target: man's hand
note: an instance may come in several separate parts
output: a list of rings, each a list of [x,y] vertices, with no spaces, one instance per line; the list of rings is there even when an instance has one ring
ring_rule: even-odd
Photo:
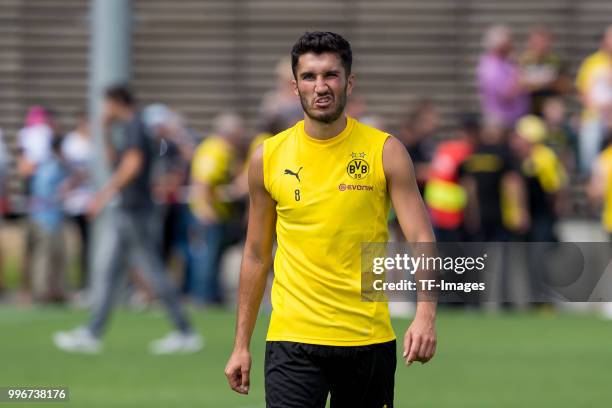
[[[22,156],[18,159],[17,164],[17,169],[20,176],[25,177],[30,177],[34,174],[36,167],[35,163]]]
[[[207,225],[214,224],[219,222],[219,217],[216,213],[213,207],[207,203],[201,203],[198,207],[194,209],[194,214],[199,222],[203,225]]]
[[[404,350],[403,355],[406,366],[410,365],[415,361],[420,361],[422,364],[428,362],[435,354],[437,338],[436,333],[434,319],[424,318],[420,318],[417,316],[406,332],[404,339]]]
[[[86,211],[87,217],[91,220],[95,219],[112,199],[114,195],[114,191],[108,187],[102,189],[95,194],[90,200],[87,206]]]
[[[247,236],[245,243],[240,275],[236,332],[233,352],[225,368],[225,372],[230,388],[241,394],[248,394],[250,382],[251,355],[249,351],[249,344],[252,336],[271,265],[271,259],[273,239],[276,223],[276,203],[265,189],[263,174],[263,146],[259,146],[252,156],[249,167],[249,191],[250,201]]]
[[[250,352],[246,349],[239,350],[234,350],[225,368],[225,374],[231,389],[241,394],[248,394],[250,381],[250,372],[252,360]]]
[[[106,203],[100,200],[100,198],[97,193],[89,202],[86,209],[86,214],[88,219],[91,220],[95,219],[104,208],[106,204]]]

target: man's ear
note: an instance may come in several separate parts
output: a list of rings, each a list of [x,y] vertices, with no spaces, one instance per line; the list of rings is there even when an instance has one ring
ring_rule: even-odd
[[[347,96],[350,96],[356,80],[356,77],[354,73],[351,73],[348,78],[347,81]]]
[[[294,79],[290,82],[292,83],[293,91],[296,96],[299,96],[299,93],[297,84],[297,80],[295,79]]]

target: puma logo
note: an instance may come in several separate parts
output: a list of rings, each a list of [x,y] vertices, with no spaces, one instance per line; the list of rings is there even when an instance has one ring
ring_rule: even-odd
[[[298,171],[297,172],[293,172],[293,171],[289,169],[285,169],[284,171],[284,175],[292,175],[296,177],[299,183],[300,182],[301,182],[299,175],[299,173],[302,169],[304,167],[300,167]]]

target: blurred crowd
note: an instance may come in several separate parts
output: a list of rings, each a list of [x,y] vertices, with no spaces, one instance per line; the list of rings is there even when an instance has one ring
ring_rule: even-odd
[[[158,257],[163,271],[179,284],[181,295],[200,305],[223,305],[226,301],[221,281],[222,259],[228,248],[244,240],[248,194],[246,170],[250,153],[265,139],[287,128],[304,117],[299,100],[293,93],[290,61],[284,58],[276,67],[277,85],[263,96],[255,129],[249,129],[240,114],[221,113],[213,120],[211,133],[203,136],[194,131],[180,113],[161,103],[140,107],[128,86],[116,86],[106,90],[103,116],[105,151],[100,153],[95,147],[87,111],[77,116],[72,131],[59,128],[52,109],[33,105],[27,112],[23,128],[16,135],[18,153],[12,159],[0,133],[0,215],[16,211],[8,205],[8,176],[16,173],[24,185],[27,205],[22,258],[20,265],[20,301],[54,303],[72,300],[87,302],[88,296],[117,280],[98,281],[94,276],[102,257],[113,260],[106,268],[129,268],[128,283],[135,302],[152,302],[157,284],[142,277]],[[570,73],[563,55],[556,53],[553,34],[545,27],[533,27],[524,45],[516,48],[510,27],[494,25],[483,34],[483,51],[475,70],[481,112],[467,112],[456,119],[454,128],[443,127],[440,112],[433,95],[426,95],[405,113],[401,128],[394,133],[409,150],[418,182],[438,241],[557,241],[556,222],[572,212],[570,186],[579,185],[595,213],[601,209],[603,229],[612,234],[612,27],[604,31],[598,49],[584,60],[574,76]],[[385,118],[369,113],[366,94],[353,95],[346,113],[370,125],[386,130]],[[72,260],[67,258],[64,226],[72,223],[80,241],[76,277],[67,279]],[[94,221],[109,211],[119,211],[121,215],[93,234]],[[92,176],[106,163],[111,169],[111,181],[100,187]],[[578,100],[583,111],[571,117],[567,105],[571,100]],[[396,239],[402,240],[393,213],[388,218]],[[5,288],[2,258],[0,253],[0,294]]]

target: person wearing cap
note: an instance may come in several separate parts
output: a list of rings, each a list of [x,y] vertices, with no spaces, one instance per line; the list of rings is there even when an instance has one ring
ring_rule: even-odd
[[[143,111],[143,120],[151,136],[154,140],[156,155],[152,171],[153,189],[156,202],[160,210],[162,256],[164,263],[168,266],[174,254],[180,256],[183,262],[181,293],[190,293],[195,263],[192,252],[189,247],[189,237],[194,221],[188,206],[189,173],[190,165],[196,146],[196,137],[193,131],[186,126],[182,117],[166,105],[159,103],[148,105]]]
[[[524,180],[526,196],[524,201],[526,205],[528,219],[523,228],[517,231],[519,240],[535,243],[527,246],[524,256],[527,273],[526,291],[530,299],[536,301],[544,295],[545,290],[541,283],[548,267],[545,261],[544,253],[550,250],[558,240],[554,230],[560,203],[560,196],[567,179],[566,173],[559,159],[553,150],[545,145],[547,137],[547,129],[544,122],[538,117],[533,115],[529,115],[520,119],[515,126],[515,134],[511,141],[519,160],[519,170]]]
[[[24,126],[17,132],[17,142],[18,152],[16,160],[17,171],[23,182],[26,200],[30,200],[31,186],[39,165],[51,156],[51,146],[54,135],[50,111],[41,106],[36,105],[29,108],[25,117]],[[31,282],[34,241],[34,227],[32,223],[27,221],[24,236],[24,248],[20,274],[20,301],[26,303],[31,301]]]
[[[25,124],[18,134],[17,139],[20,155],[18,162],[18,169],[21,175],[27,178],[32,176],[37,165],[46,159],[51,153],[51,143],[53,136],[53,130],[50,123],[51,119],[47,110],[40,106],[33,106],[28,109],[25,120]]]
[[[515,128],[515,135],[511,142],[515,151],[519,157],[520,171],[525,181],[527,196],[526,200],[530,221],[525,236],[526,241],[541,242],[551,242],[556,241],[554,226],[556,219],[558,197],[567,180],[566,172],[561,162],[553,150],[545,145],[547,134],[546,126],[541,119],[533,115],[527,115],[519,120]]]

